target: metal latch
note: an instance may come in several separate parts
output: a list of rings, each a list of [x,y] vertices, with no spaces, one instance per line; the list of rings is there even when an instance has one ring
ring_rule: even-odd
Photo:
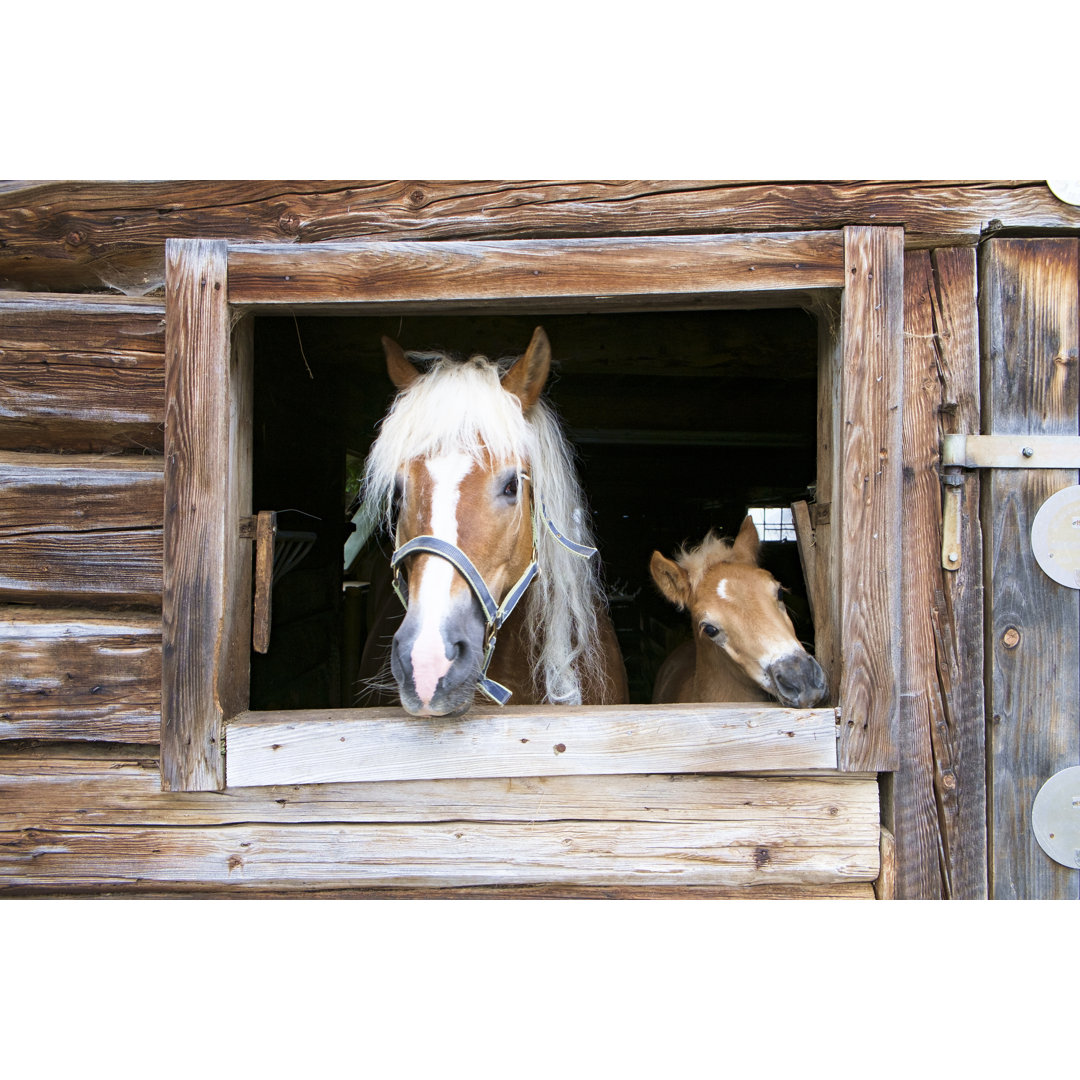
[[[958,570],[961,564],[961,508],[965,469],[994,468],[1011,468],[1080,469],[1080,436],[1024,435],[976,435],[950,434],[943,437],[941,465],[944,490],[942,567],[947,570]]]

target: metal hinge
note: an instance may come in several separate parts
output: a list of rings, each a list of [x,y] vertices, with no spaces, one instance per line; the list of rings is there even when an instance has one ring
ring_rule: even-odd
[[[1024,435],[974,435],[953,434],[944,436],[942,450],[942,480],[944,487],[942,565],[945,570],[958,570],[961,565],[961,510],[965,470],[985,468],[1035,468],[1080,469],[1080,436]]]

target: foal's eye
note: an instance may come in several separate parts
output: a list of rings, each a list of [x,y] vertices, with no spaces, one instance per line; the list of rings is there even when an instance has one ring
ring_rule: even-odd
[[[502,492],[503,497],[512,498],[517,497],[518,489],[518,478],[515,474],[506,484]]]
[[[710,638],[716,638],[721,632],[719,628],[712,624],[704,623],[702,626],[702,631]]]

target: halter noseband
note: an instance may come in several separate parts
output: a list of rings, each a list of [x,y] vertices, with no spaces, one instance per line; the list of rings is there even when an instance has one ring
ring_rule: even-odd
[[[531,561],[517,582],[506,594],[501,604],[497,603],[477,568],[461,549],[445,540],[429,535],[418,536],[397,548],[393,554],[390,563],[393,573],[393,587],[404,607],[408,609],[407,586],[402,579],[400,564],[407,556],[418,552],[434,555],[448,561],[464,578],[479,602],[485,618],[485,650],[477,685],[482,692],[501,707],[513,696],[509,689],[486,676],[493,655],[498,632],[540,570],[537,557],[539,517],[552,535],[561,545],[582,558],[589,559],[597,554],[597,549],[571,541],[557,529],[541,506],[539,514],[534,503],[532,516],[533,538],[533,553]]]

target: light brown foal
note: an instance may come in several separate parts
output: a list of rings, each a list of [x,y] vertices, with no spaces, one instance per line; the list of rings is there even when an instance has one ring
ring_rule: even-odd
[[[824,672],[798,641],[781,596],[781,586],[771,574],[759,566],[759,538],[751,517],[746,517],[734,543],[729,544],[710,533],[696,549],[680,551],[673,561],[654,551],[649,565],[652,576],[663,595],[680,609],[690,611],[694,637],[667,656],[654,684],[653,703],[766,701],[775,698],[784,706],[806,708],[822,702],[827,690]]]

